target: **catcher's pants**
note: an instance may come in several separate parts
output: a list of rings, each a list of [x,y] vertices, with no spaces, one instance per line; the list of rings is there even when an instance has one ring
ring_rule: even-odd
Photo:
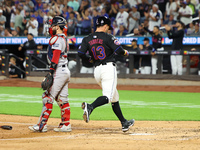
[[[170,56],[171,62],[172,73],[173,75],[177,75],[178,72],[178,75],[182,75],[182,68],[183,70],[182,62],[183,56],[181,55],[172,55]]]
[[[70,80],[70,72],[67,66],[68,65],[63,65],[59,67],[58,66],[55,73],[54,74],[54,81],[52,86],[49,92],[50,94],[53,98],[54,99],[58,99],[60,96],[60,98],[63,102],[67,102],[68,100],[68,83]]]
[[[100,65],[96,67],[95,67],[94,71],[94,75],[95,79],[97,82],[102,88],[102,92],[103,96],[107,96],[109,100],[109,102],[115,102],[119,101],[119,96],[116,86],[117,88],[117,72],[115,64],[113,62],[109,62],[104,65]]]

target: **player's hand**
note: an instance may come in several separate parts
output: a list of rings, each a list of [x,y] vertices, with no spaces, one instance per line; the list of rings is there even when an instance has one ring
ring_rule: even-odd
[[[196,48],[192,48],[191,51],[196,51]]]
[[[171,29],[169,25],[165,25],[165,27],[166,31],[170,31]]]
[[[93,63],[94,62],[91,56],[89,59],[90,64],[91,63]]]
[[[151,55],[154,56],[155,54],[155,52],[151,52]]]
[[[124,56],[128,57],[129,56],[129,52],[127,50],[123,50],[126,52],[124,52]]]

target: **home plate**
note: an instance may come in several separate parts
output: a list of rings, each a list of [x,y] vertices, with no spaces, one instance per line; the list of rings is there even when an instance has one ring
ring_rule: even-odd
[[[131,134],[128,135],[154,135],[156,134],[146,133],[133,133]]]

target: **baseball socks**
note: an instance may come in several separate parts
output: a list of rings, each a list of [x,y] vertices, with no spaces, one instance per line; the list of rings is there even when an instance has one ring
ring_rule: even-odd
[[[115,114],[121,122],[125,122],[126,120],[123,115],[120,107],[119,102],[114,102],[116,103],[112,103],[112,108]]]
[[[92,111],[91,112],[97,107],[101,106],[105,104],[108,104],[109,100],[108,100],[107,96],[102,96],[98,97],[92,104],[89,105],[92,107]]]

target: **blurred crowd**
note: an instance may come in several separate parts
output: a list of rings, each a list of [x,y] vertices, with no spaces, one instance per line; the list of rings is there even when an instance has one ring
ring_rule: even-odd
[[[27,36],[28,33],[31,33],[35,36],[46,36],[46,27],[45,23],[50,19],[57,15],[63,16],[67,20],[68,24],[68,35],[86,35],[95,31],[96,29],[96,19],[100,16],[106,16],[111,19],[113,28],[112,34],[116,36],[123,36],[129,34],[137,36],[142,36],[148,33],[141,28],[142,23],[152,31],[155,25],[162,27],[166,24],[172,26],[179,20],[184,23],[186,28],[185,33],[187,35],[200,35],[199,30],[199,21],[194,21],[191,19],[199,16],[200,8],[200,4],[199,0],[0,0],[0,36]]]

